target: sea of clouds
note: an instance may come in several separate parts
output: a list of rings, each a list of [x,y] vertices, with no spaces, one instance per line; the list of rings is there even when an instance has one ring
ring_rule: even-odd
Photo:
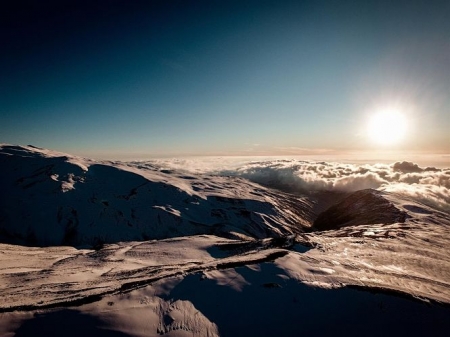
[[[416,200],[450,213],[450,169],[441,169],[433,167],[427,167],[423,168],[412,162],[397,162],[393,164],[365,164],[361,165],[329,162],[308,162],[293,160],[279,160],[266,162],[252,162],[234,170],[222,170],[220,174],[239,176],[261,184],[293,192],[304,192],[322,190],[345,191],[350,192],[369,188],[400,193],[412,197]]]
[[[189,171],[193,173],[212,174],[241,177],[257,183],[290,192],[307,193],[313,191],[343,191],[350,192],[369,188],[400,193],[411,197],[415,200],[434,207],[445,212],[450,212],[450,168],[422,167],[412,162],[398,162],[391,164],[353,164],[349,163],[304,161],[293,159],[280,160],[278,159],[249,161],[242,158],[234,159],[216,159],[192,160],[176,160],[160,162],[159,164],[171,169]]]

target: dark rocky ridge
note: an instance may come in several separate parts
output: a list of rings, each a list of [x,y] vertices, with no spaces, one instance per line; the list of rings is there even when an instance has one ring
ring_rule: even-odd
[[[391,203],[383,197],[383,192],[372,189],[365,189],[353,193],[336,204],[319,214],[313,225],[313,229],[320,230],[328,230],[337,229],[348,226],[377,224],[381,224],[404,223],[406,218],[407,214],[397,208]]]

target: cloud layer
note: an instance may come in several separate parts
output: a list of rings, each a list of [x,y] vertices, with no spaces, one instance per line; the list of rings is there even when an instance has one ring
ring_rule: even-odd
[[[292,192],[305,192],[317,190],[352,191],[370,188],[399,193],[412,197],[416,200],[450,213],[450,169],[440,169],[432,167],[421,168],[417,164],[410,162],[397,162],[393,164],[367,164],[361,165],[326,162],[312,162],[293,160],[277,160],[275,161],[263,161],[249,163],[233,170],[223,170],[218,173],[224,175],[232,175],[242,177],[258,183]]]

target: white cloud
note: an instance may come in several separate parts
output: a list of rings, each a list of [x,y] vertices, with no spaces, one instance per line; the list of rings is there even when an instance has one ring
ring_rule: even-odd
[[[222,171],[221,174],[234,175],[246,178],[252,181],[291,192],[305,192],[317,190],[352,191],[370,188],[405,194],[421,202],[445,211],[450,212],[450,169],[440,169],[432,167],[422,168],[411,162],[398,162],[391,165],[383,164],[367,164],[361,165],[326,162],[310,162],[294,160],[275,160],[277,161],[256,162],[250,163],[235,170]]]

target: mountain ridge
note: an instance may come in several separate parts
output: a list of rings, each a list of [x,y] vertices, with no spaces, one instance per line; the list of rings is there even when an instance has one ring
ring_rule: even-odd
[[[13,147],[3,145],[0,149],[0,163],[4,172],[0,179],[3,187],[0,215],[2,225],[0,234],[4,242],[34,245],[53,245],[94,246],[100,243],[157,239],[200,234],[212,234],[234,238],[260,239],[266,237],[278,237],[303,232],[311,223],[311,204],[298,197],[281,193],[274,193],[265,188],[240,178],[199,176],[195,178],[169,173],[156,169],[140,169],[116,162],[98,162],[48,150],[32,147]],[[283,209],[285,203],[296,204],[303,212],[302,216]]]

